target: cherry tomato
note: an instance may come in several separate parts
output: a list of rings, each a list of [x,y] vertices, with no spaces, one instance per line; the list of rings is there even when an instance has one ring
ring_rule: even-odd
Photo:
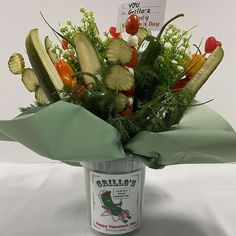
[[[70,87],[72,92],[76,91],[77,89],[77,80],[74,78],[72,78]]]
[[[183,88],[187,84],[190,79],[189,77],[186,77],[176,82],[172,89],[172,91],[177,91]]]
[[[70,65],[65,61],[61,59],[58,59],[55,63],[55,67],[58,73],[61,78],[64,85],[68,87],[71,91],[75,91],[77,88],[77,81],[74,77],[73,79],[74,72]]]
[[[134,47],[132,47],[133,51],[132,54],[132,58],[130,62],[124,65],[127,67],[131,67],[132,68],[136,66],[134,65],[136,65],[138,60],[138,56],[137,49]]]
[[[72,54],[68,54],[66,55],[65,55],[67,59],[71,61],[75,61],[76,60],[75,56],[71,55]]]
[[[120,33],[118,32],[116,32],[116,27],[113,26],[109,28],[109,32],[112,37],[115,38],[119,38],[120,37]]]
[[[61,45],[64,50],[67,50],[68,48],[68,44],[69,44],[67,40],[63,38],[62,37]]]
[[[218,46],[222,46],[222,43],[219,41],[217,41],[216,44]]]
[[[84,86],[86,85],[80,85],[78,88],[77,94],[78,98],[78,100],[81,100],[82,99],[84,95],[87,90],[88,89]]]
[[[216,40],[216,38],[212,36],[210,37],[208,37],[205,43],[205,52],[208,53],[212,53],[215,49],[217,46],[222,46],[221,42]]]
[[[133,115],[133,111],[131,106],[127,106],[125,110],[119,113],[121,116],[125,117],[129,117]]]
[[[135,93],[136,89],[136,85],[134,85],[130,90],[126,91],[122,91],[122,93],[128,97],[132,97]]]
[[[125,29],[128,34],[134,35],[138,32],[139,26],[139,17],[135,14],[131,14],[127,19],[125,25]]]

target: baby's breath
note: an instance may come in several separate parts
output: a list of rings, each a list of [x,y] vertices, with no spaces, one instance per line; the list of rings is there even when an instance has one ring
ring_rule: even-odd
[[[82,13],[82,17],[80,21],[81,24],[77,25],[73,24],[71,20],[69,19],[65,20],[65,25],[60,26],[60,31],[61,33],[68,41],[73,42],[73,36],[78,33],[81,32],[85,33],[89,38],[93,44],[95,46],[102,56],[104,55],[106,47],[106,42],[101,39],[96,23],[93,12],[89,11],[88,12],[85,8],[81,8],[80,11]],[[108,32],[104,33],[105,38],[108,38]]]
[[[162,57],[163,58],[157,58],[155,65],[156,68],[160,77],[169,84],[169,86],[173,85],[181,76],[183,72],[183,66],[186,61],[189,57],[189,50],[190,46],[189,43],[191,36],[190,34],[189,36],[189,31],[183,30],[179,28],[172,24],[170,24],[166,29],[163,34],[161,38],[161,44],[163,45],[164,51]]]

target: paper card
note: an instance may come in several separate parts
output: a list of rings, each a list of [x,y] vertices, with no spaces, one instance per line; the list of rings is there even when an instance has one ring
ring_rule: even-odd
[[[150,30],[151,31],[159,31],[162,26],[164,22],[165,8],[166,4],[166,0],[146,0],[144,1],[132,1],[126,2],[121,4],[118,11],[117,28],[118,33],[119,32],[124,32],[125,30],[125,23],[129,15],[136,13],[139,17],[140,22],[140,26],[142,26]]]

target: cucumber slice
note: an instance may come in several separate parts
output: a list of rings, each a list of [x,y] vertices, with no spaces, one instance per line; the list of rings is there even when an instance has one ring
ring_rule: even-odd
[[[129,102],[129,98],[123,94],[122,93],[118,93],[115,98],[116,112],[119,113],[123,111],[127,106]]]
[[[49,104],[50,102],[47,97],[42,88],[43,87],[38,87],[35,92],[35,97],[37,102],[41,104]]]
[[[105,83],[107,87],[113,90],[118,91],[126,91],[132,88],[133,87],[135,82],[134,77],[130,71],[126,68],[120,65],[112,65],[110,70],[107,75],[105,79]]]
[[[63,89],[63,83],[51,60],[46,51],[39,38],[38,29],[33,29],[27,34],[25,45],[26,43],[26,48],[29,59],[33,69],[39,81],[40,86],[41,86],[50,102],[54,102],[60,100],[63,96],[63,94],[59,92]]]
[[[117,63],[119,62],[124,65],[128,63],[132,60],[132,55],[133,51],[131,47],[129,46],[128,46],[127,42],[120,38],[116,38],[118,39],[112,39],[108,46],[106,55],[108,60],[113,63]]]
[[[52,42],[49,38],[48,36],[46,37],[45,38],[44,42],[46,50],[50,58],[53,63],[54,65],[57,59],[58,59],[58,55],[51,50],[53,46]]]
[[[22,76],[22,81],[24,84],[26,88],[29,92],[35,92],[36,90],[39,86],[39,82],[34,72],[31,68],[26,68],[23,73]]]
[[[101,67],[101,63],[99,59],[99,55],[98,53],[89,39],[86,35],[85,33],[76,33],[78,34],[74,35],[73,39],[78,57],[82,73],[83,72],[88,72],[94,74],[95,76],[97,72]],[[86,85],[90,85],[94,83],[94,79],[90,76],[86,75],[83,76],[85,84]]]
[[[14,53],[9,59],[8,64],[9,69],[12,73],[16,75],[21,74],[23,73],[25,66],[24,59],[22,55],[18,53]]]

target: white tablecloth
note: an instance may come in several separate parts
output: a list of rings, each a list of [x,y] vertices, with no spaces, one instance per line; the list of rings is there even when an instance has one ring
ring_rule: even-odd
[[[143,225],[141,229],[136,235],[155,236],[236,236],[236,165],[232,164],[216,164],[214,165],[186,165],[167,167],[161,170],[153,170],[147,169],[144,200],[143,217]],[[84,236],[93,235],[88,229],[86,221],[86,213],[85,194],[83,168],[69,166],[61,163],[0,163],[0,236]]]

